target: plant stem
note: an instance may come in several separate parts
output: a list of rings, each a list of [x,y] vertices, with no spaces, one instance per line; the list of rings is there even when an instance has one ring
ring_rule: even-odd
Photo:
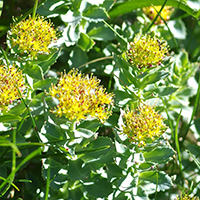
[[[148,32],[155,22],[157,20],[158,16],[162,16],[160,14],[165,5],[167,1],[168,0],[165,0],[165,1],[162,6],[160,10],[157,14],[156,16],[150,25],[145,32]]]
[[[182,167],[181,154],[179,145],[178,132],[178,127],[181,115],[182,109],[179,114],[178,118],[176,122],[175,133],[175,141],[177,153],[178,155],[179,165],[182,181],[182,185],[184,188],[183,173]]]
[[[48,200],[49,189],[50,185],[50,175],[51,165],[51,161],[49,158],[49,165],[47,171],[47,175],[46,188],[45,196],[45,200]]]
[[[113,56],[107,56],[109,57],[104,57],[95,59],[83,64],[82,65],[78,67],[78,69],[90,64],[104,60],[109,59],[113,59]]]
[[[35,17],[38,4],[38,0],[35,0],[35,4],[34,4],[32,17],[34,20]]]

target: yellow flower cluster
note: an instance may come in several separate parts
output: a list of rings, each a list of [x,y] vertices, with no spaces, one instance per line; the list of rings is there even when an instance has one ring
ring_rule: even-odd
[[[160,65],[164,57],[164,56],[168,51],[168,46],[166,41],[161,41],[163,40],[161,37],[160,41],[157,37],[151,37],[150,35],[146,35],[146,34],[142,36],[139,34],[137,34],[134,39],[133,42],[130,42],[130,47],[127,53],[127,57],[130,63],[135,65],[140,68],[145,67],[150,67]]]
[[[199,197],[194,197],[196,196],[193,197],[189,197],[186,193],[183,197],[183,195],[179,197],[176,198],[176,200],[199,200]]]
[[[129,111],[129,110],[123,115],[124,121],[123,130],[123,134],[127,135],[131,142],[135,142],[139,147],[144,146],[146,146],[146,144],[151,142],[161,136],[166,128],[166,126],[163,122],[163,119],[164,120],[162,116],[156,112],[152,106],[146,105],[144,104],[137,109]]]
[[[43,17],[39,16],[34,17],[36,18],[31,18],[29,15],[29,18],[21,21],[19,23],[12,25],[9,34],[11,38],[11,44],[13,47],[17,46],[21,54],[26,53],[30,56],[36,58],[38,54],[47,53],[49,53],[49,48],[48,48],[51,43],[56,41],[57,39],[56,35],[56,31],[53,26],[51,22],[46,20]]]
[[[21,97],[19,93],[20,90],[21,94],[22,94],[25,88],[24,85],[25,81],[23,77],[22,71],[18,69],[13,66],[8,67],[8,68],[3,65],[1,65],[0,68],[0,110],[7,109],[7,106],[17,99]],[[19,88],[19,92],[18,90]]]
[[[57,85],[53,85],[49,89],[49,94],[53,97],[57,98],[60,101],[55,110],[55,113],[59,116],[63,115],[70,120],[74,120],[74,119],[78,121],[82,119],[86,119],[87,116],[90,116],[99,120],[103,123],[111,114],[111,106],[113,103],[113,94],[109,94],[105,92],[105,89],[101,86],[99,86],[100,80],[95,77],[81,74],[77,70],[73,69],[67,75],[66,73],[62,74]]]
[[[158,14],[157,11],[159,12],[162,6],[155,6],[155,10],[154,7],[150,6],[151,7],[145,7],[144,6],[143,11],[149,19],[153,20],[157,15]],[[164,8],[162,10],[160,14],[165,21],[169,20],[170,18],[171,13],[173,12],[173,8],[170,6],[164,6]],[[157,20],[156,18],[155,24],[162,24],[164,23],[160,16],[158,16]]]

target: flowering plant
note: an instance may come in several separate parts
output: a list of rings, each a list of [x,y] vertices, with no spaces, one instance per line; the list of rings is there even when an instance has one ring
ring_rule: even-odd
[[[200,168],[199,151],[200,128],[199,107],[200,86],[199,63],[200,56],[199,43],[199,37],[200,31],[198,21],[200,12],[195,5],[199,5],[197,0],[189,1],[170,0],[166,1],[143,0],[139,1],[113,0],[81,0],[77,1],[69,0],[62,1],[58,0],[35,0],[35,4],[28,2],[0,1],[1,19],[0,80],[0,199],[75,200],[95,199],[100,200],[118,200],[189,199],[199,199],[200,194],[199,173]]]

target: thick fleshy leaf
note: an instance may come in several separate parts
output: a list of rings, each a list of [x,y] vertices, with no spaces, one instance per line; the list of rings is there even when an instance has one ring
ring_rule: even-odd
[[[33,88],[35,89],[42,90],[48,90],[51,85],[52,84],[56,84],[57,83],[57,79],[55,78],[49,78],[51,79],[46,79],[39,81],[37,81],[37,82],[33,84]]]
[[[171,158],[175,153],[173,149],[169,146],[159,146],[157,147],[151,151],[149,152],[144,152],[143,154],[146,161],[152,162],[156,164],[163,164],[169,161]]]
[[[112,40],[116,37],[115,36],[113,32],[110,28],[103,26],[98,27],[97,28],[95,27],[91,30],[89,31],[88,36],[89,36],[93,39],[101,41],[107,41]]]
[[[150,74],[146,76],[145,76],[141,82],[141,83],[140,87],[143,88],[147,85],[150,84],[151,84],[163,79],[169,75],[169,73],[164,71],[158,71],[156,72],[152,73],[154,74]]]
[[[22,120],[22,118],[18,116],[10,114],[6,114],[8,115],[4,115],[0,116],[0,122],[4,122],[9,123],[16,122]]]
[[[84,163],[83,160],[79,159],[75,160],[71,160],[69,161],[69,165],[68,174],[70,179],[75,180],[85,179],[87,176],[87,174],[92,170],[88,167],[84,167],[83,164]]]
[[[153,5],[155,6],[159,5],[161,6],[166,1],[164,0],[141,0],[139,1],[127,1],[117,4],[116,5],[109,13],[110,18],[111,17],[114,17],[131,12],[139,8],[146,7]],[[200,15],[200,11],[199,11],[195,9],[195,10],[189,6],[186,2],[187,1],[173,0],[168,0],[166,4],[166,5],[176,7],[181,9],[193,16],[193,17],[198,18]]]
[[[39,65],[42,69],[43,70],[43,74],[45,74],[50,68],[57,60],[58,57],[61,50],[61,47],[60,50],[58,50],[54,48],[55,49],[52,49],[50,58],[47,60],[43,62],[39,63]]]
[[[24,66],[24,70],[23,72],[28,74],[31,78],[35,79],[39,79],[39,80],[43,79],[43,73],[41,67],[39,65],[30,63],[31,62],[27,62]]]
[[[144,171],[139,174],[139,185],[140,185],[144,188],[147,193],[154,193],[157,187],[157,191],[164,191],[174,186],[173,185],[171,178],[165,173],[160,171],[159,172],[153,171]]]
[[[88,51],[93,47],[95,43],[87,34],[83,33],[82,34],[81,32],[80,37],[78,41],[79,48],[80,46],[83,51]]]
[[[91,176],[86,179],[87,183],[88,184],[84,184],[85,189],[87,190],[89,194],[97,198],[100,197],[108,197],[108,196],[113,190],[112,191],[112,186],[110,182],[105,178],[104,178],[98,174],[91,174]]]
[[[105,9],[101,7],[93,6],[91,6],[91,7],[82,13],[82,16],[87,20],[91,21],[95,21],[95,22],[104,20],[109,18],[109,17]]]

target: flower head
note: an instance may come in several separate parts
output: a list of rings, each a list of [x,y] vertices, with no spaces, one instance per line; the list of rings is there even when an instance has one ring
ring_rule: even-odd
[[[191,197],[186,194],[185,195],[181,195],[180,197],[177,196],[176,200],[199,200],[199,197],[194,197],[196,196],[192,197]]]
[[[113,94],[109,94],[105,92],[105,89],[101,86],[99,86],[100,80],[95,77],[81,74],[77,70],[73,69],[67,75],[66,73],[62,74],[57,85],[53,85],[49,89],[49,94],[53,97],[57,98],[60,101],[55,110],[55,113],[59,116],[63,115],[70,120],[74,120],[74,119],[78,121],[82,119],[86,119],[87,116],[90,116],[94,118],[98,119],[103,122],[111,115],[111,111],[110,107],[113,103]]]
[[[3,65],[1,65],[0,68],[0,110],[7,109],[7,106],[13,102],[14,101],[20,98],[24,91],[25,87],[24,85],[25,81],[23,77],[22,71],[20,69],[16,68],[13,66],[8,67],[8,68]]]
[[[153,7],[151,6],[149,7],[145,7],[144,6],[143,11],[147,16],[148,18],[152,20],[156,17],[162,6],[157,6]],[[165,21],[169,20],[170,18],[171,13],[173,12],[173,8],[170,6],[164,6],[164,7],[161,12],[160,14]],[[162,24],[164,23],[160,16],[159,15],[155,22],[155,24]]]
[[[133,42],[130,42],[130,48],[128,52],[127,51],[127,56],[130,62],[140,68],[145,67],[150,67],[160,65],[163,59],[165,54],[168,52],[168,48],[167,43],[166,41],[162,41],[162,37],[161,40],[154,36],[154,37],[149,36],[151,35],[146,35],[146,34],[142,36],[139,34],[137,34],[134,39]]]
[[[123,134],[127,135],[131,142],[133,142],[137,143],[139,147],[142,146],[146,146],[146,143],[154,141],[156,139],[162,135],[164,130],[166,129],[166,125],[163,123],[163,119],[164,120],[162,116],[156,112],[152,106],[146,105],[144,104],[137,109],[128,111],[125,113],[123,117],[124,121],[124,125],[122,125],[123,129]]]
[[[40,54],[44,53],[48,53],[50,52],[49,48],[48,48],[51,43],[57,40],[56,33],[56,31],[53,26],[51,22],[46,20],[43,17],[39,16],[34,17],[36,18],[31,18],[29,15],[29,18],[23,20],[16,24],[12,25],[9,34],[11,38],[11,43],[12,47],[18,46],[17,47],[21,54],[26,53],[30,56],[37,58],[37,55]]]

